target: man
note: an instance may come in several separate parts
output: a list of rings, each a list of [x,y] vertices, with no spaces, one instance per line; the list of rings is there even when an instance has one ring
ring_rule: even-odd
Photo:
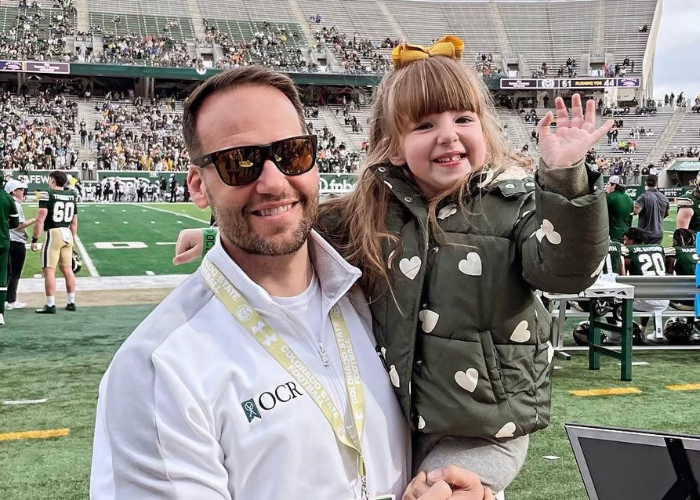
[[[328,499],[400,497],[409,477],[408,432],[388,377],[372,341],[371,318],[364,297],[354,285],[360,274],[311,228],[316,219],[319,200],[319,174],[314,165],[316,140],[305,135],[303,105],[290,78],[258,66],[249,66],[216,75],[193,92],[183,113],[183,132],[193,164],[188,173],[188,185],[195,205],[213,208],[221,233],[201,267],[150,314],[118,351],[100,385],[92,467],[91,499],[250,499],[311,498]],[[360,456],[365,457],[366,475],[362,471]],[[449,487],[443,496],[426,498],[450,498]],[[259,154],[260,161],[247,161]]]
[[[19,301],[17,298],[17,290],[26,255],[26,245],[28,238],[26,228],[35,223],[34,217],[26,221],[21,204],[24,199],[24,195],[27,185],[18,180],[12,179],[5,184],[5,191],[13,197],[18,215],[18,219],[19,225],[15,228],[10,230],[10,236],[8,268],[8,275],[7,296],[5,306],[6,309],[20,309],[25,308],[27,304]]]
[[[10,230],[16,228],[19,224],[19,215],[14,200],[4,189],[0,189],[0,326],[5,324],[4,316],[7,293],[8,275],[8,262],[10,247]],[[4,184],[4,178],[0,180],[0,184]]]
[[[76,312],[75,296],[76,288],[76,281],[72,266],[73,246],[78,227],[78,220],[76,196],[75,191],[66,189],[68,182],[67,175],[60,171],[54,171],[49,174],[49,190],[40,192],[38,197],[39,201],[39,207],[32,237],[31,250],[36,252],[39,235],[43,231],[47,232],[42,251],[42,271],[45,282],[46,304],[35,312],[39,314],[56,314],[55,297],[55,274],[57,265],[65,278],[67,294],[67,303],[65,310]]]
[[[611,240],[615,242],[622,242],[625,231],[631,226],[634,203],[631,197],[625,193],[624,187],[621,184],[621,180],[619,176],[613,175],[609,179],[606,185],[609,226],[609,235]]]
[[[700,228],[700,175],[698,175],[694,182],[694,188],[692,192],[682,198],[678,198],[678,212],[676,222],[676,229],[689,229],[692,231],[697,233]]]
[[[638,223],[638,228],[642,230],[647,236],[647,243],[654,244],[660,244],[663,238],[663,219],[669,215],[670,209],[670,204],[668,198],[658,190],[657,186],[658,180],[657,176],[650,174],[646,179],[646,191],[635,201],[634,208],[634,214],[639,216]]]
[[[624,235],[624,245],[621,250],[624,258],[624,268],[630,276],[666,276],[665,252],[662,246],[645,242],[646,233],[638,228],[629,228]],[[655,331],[646,336],[646,340],[650,342],[663,341],[663,333],[662,312],[668,308],[669,300],[643,299],[635,299],[633,305],[634,311],[650,312],[654,314]],[[641,318],[641,331],[643,336],[650,317],[645,316]]]

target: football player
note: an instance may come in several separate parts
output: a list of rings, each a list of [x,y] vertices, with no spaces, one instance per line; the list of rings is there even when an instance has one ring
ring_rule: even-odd
[[[640,228],[629,228],[624,235],[624,245],[621,250],[624,258],[624,264],[628,274],[634,276],[666,276],[666,266],[664,250],[660,244],[646,244],[646,234]],[[663,340],[663,327],[661,317],[661,313],[668,308],[669,300],[644,299],[635,299],[633,309],[637,311],[654,313],[655,321],[655,332],[645,336],[649,342],[657,342]],[[649,321],[649,317],[643,317],[640,322],[643,334]]]
[[[670,275],[687,276],[694,276],[698,259],[697,250],[695,245],[696,239],[695,233],[689,229],[685,229],[681,228],[674,231],[673,238],[673,246],[665,249],[666,261],[666,273]],[[688,301],[670,302],[671,307],[678,310],[694,310],[694,301]]]
[[[46,233],[42,254],[42,270],[45,282],[46,304],[41,308],[35,311],[40,314],[56,314],[55,297],[55,270],[57,265],[66,279],[67,303],[65,310],[76,311],[75,299],[76,281],[72,266],[73,246],[78,227],[78,220],[76,194],[73,190],[65,189],[68,181],[65,173],[60,171],[54,171],[49,174],[49,190],[39,192],[39,207],[33,232],[31,246],[31,251],[37,251],[38,238],[43,229]]]

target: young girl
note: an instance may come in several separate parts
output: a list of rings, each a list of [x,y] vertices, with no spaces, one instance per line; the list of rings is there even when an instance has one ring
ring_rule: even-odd
[[[588,150],[612,127],[612,120],[596,130],[594,102],[588,102],[585,118],[579,96],[574,96],[571,122],[562,98],[557,100],[558,133],[549,132],[554,115],[549,111],[539,124],[542,161],[534,179],[524,171],[525,162],[510,152],[500,131],[491,98],[480,77],[460,64],[463,44],[457,37],[447,36],[429,48],[405,44],[393,50],[394,70],[380,83],[371,112],[370,152],[353,193],[323,203],[318,229],[354,265],[363,271],[361,283],[371,306],[379,355],[383,358],[405,415],[414,430],[414,469],[428,470],[454,464],[475,472],[495,491],[502,491],[518,473],[527,453],[528,435],[549,425],[552,346],[549,342],[549,315],[534,294],[535,289],[557,292],[580,292],[596,280],[608,249],[606,201],[601,175],[586,168],[583,161]],[[183,253],[192,244],[182,237],[175,252]],[[202,247],[198,246],[175,259],[183,263]]]

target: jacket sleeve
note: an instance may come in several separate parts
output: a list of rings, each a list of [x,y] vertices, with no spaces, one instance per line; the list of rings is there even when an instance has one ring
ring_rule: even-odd
[[[15,203],[14,199],[10,199],[9,222],[9,228],[14,229],[18,227],[20,223],[19,218],[19,214],[16,203]]]
[[[541,165],[536,178],[535,191],[522,206],[516,226],[516,239],[523,272],[523,277],[533,288],[556,293],[577,293],[592,285],[601,271],[603,262],[608,250],[608,225],[607,206],[601,173],[590,171],[582,161],[573,167],[556,171]]]
[[[100,385],[95,431],[90,488],[90,500],[170,500],[176,498],[206,500],[232,500],[228,488],[228,474],[221,460],[221,447],[208,427],[204,413],[187,389],[186,384],[154,354],[150,356],[127,351],[118,353]]]

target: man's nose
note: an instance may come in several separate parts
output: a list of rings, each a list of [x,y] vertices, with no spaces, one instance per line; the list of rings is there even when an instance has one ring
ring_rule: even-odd
[[[264,164],[262,173],[256,182],[256,192],[263,194],[275,194],[284,191],[289,185],[285,174],[283,174],[271,160],[267,159]]]

